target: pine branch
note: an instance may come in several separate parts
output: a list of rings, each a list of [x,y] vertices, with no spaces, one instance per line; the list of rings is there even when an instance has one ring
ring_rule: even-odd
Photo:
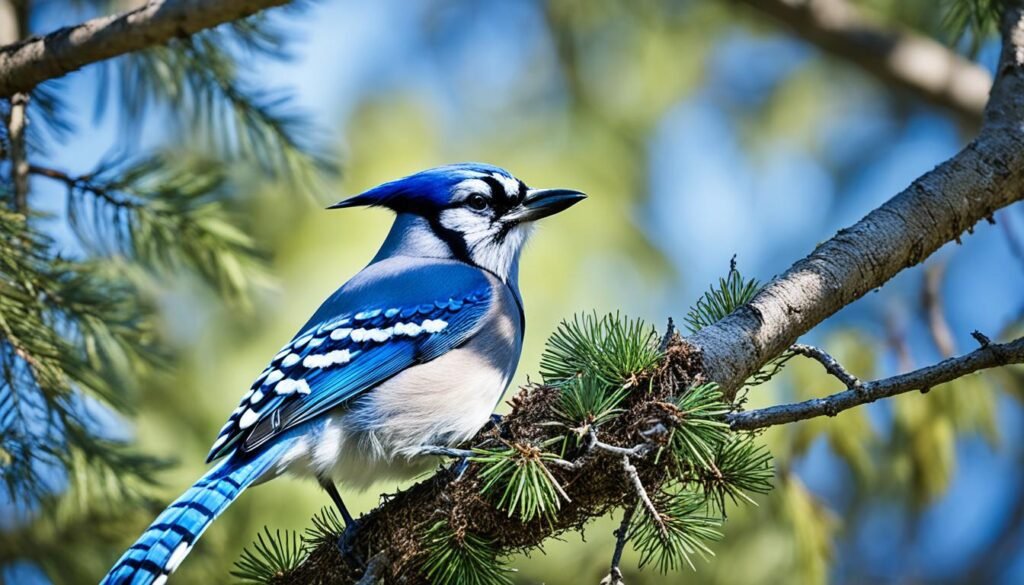
[[[311,194],[319,174],[336,172],[335,165],[328,160],[315,137],[314,127],[301,114],[292,108],[287,93],[273,92],[249,82],[240,72],[246,69],[238,63],[237,53],[283,58],[281,48],[285,40],[261,18],[250,18],[221,28],[199,32],[191,37],[172,40],[166,45],[127,55],[109,64],[119,65],[120,101],[126,122],[139,119],[150,106],[161,105],[176,123],[181,132],[206,142],[210,150],[229,160],[245,161],[273,176],[280,176],[302,191]]]
[[[124,164],[104,164],[86,176],[71,176],[58,170],[34,165],[30,167],[31,173],[61,182],[66,186],[68,219],[73,232],[86,249],[102,257],[124,256],[158,273],[169,273],[183,267],[192,271],[231,301],[245,305],[251,289],[262,277],[254,244],[237,226],[225,207],[231,195],[226,166],[218,161],[166,155],[155,155]]]
[[[934,387],[978,371],[1007,365],[1024,363],[1024,337],[1004,344],[986,344],[969,354],[945,360],[939,363],[904,374],[880,380],[865,383],[843,392],[794,404],[775,406],[753,411],[731,414],[727,419],[733,430],[752,430],[822,416],[833,416],[845,410],[881,399],[916,390],[926,392]]]
[[[53,466],[63,467],[76,482],[87,474],[105,474],[115,496],[131,499],[119,486],[121,481],[151,483],[148,460],[121,453],[115,444],[92,435],[88,412],[81,404],[82,397],[89,397],[110,408],[121,409],[126,405],[126,390],[134,387],[136,377],[160,361],[161,355],[154,346],[150,307],[129,282],[88,263],[72,263],[51,257],[52,242],[29,227],[23,215],[0,211],[0,386],[5,426],[0,435],[0,446],[13,457],[13,464],[0,468],[10,496],[17,500],[39,500],[49,488],[38,476]]]
[[[44,81],[62,76],[83,66],[134,51],[165,43],[176,37],[182,37],[229,22],[241,19],[268,8],[286,4],[289,0],[151,0],[142,6],[119,14],[92,19],[78,25],[67,27],[41,37],[33,37],[12,45],[0,47],[0,97],[30,90]]]

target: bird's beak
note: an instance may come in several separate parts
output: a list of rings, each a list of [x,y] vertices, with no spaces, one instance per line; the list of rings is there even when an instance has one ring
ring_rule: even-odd
[[[506,219],[521,223],[530,222],[559,213],[586,198],[586,195],[578,191],[566,189],[534,189],[528,191],[519,209],[506,216]]]

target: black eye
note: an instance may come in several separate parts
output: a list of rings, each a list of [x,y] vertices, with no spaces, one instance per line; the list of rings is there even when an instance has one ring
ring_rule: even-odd
[[[472,209],[477,211],[481,211],[487,208],[488,204],[487,199],[483,195],[477,194],[472,194],[467,200],[467,205]]]

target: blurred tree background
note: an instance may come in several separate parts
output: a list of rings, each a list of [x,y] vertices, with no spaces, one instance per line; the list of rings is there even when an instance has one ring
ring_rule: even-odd
[[[579,311],[621,311],[660,325],[669,314],[679,318],[736,255],[743,273],[767,280],[840,228],[857,219],[962,146],[974,130],[960,117],[898,90],[794,37],[760,13],[724,0],[325,1],[300,5],[105,63],[39,86],[28,103],[29,224],[4,217],[4,247],[38,246],[40,256],[2,250],[3,298],[25,293],[14,274],[46,272],[55,296],[77,302],[78,313],[42,303],[36,316],[68,333],[24,350],[4,332],[3,468],[9,487],[0,511],[0,562],[6,583],[95,582],[159,509],[203,472],[207,448],[242,391],[323,298],[370,259],[390,223],[385,211],[323,211],[324,205],[389,179],[449,161],[480,160],[504,166],[532,185],[578,187],[591,199],[537,232],[525,255],[521,280],[530,323],[516,384],[534,376],[542,345],[559,320]],[[777,466],[776,490],[732,512],[712,560],[668,578],[624,562],[629,585],[675,581],[710,583],[1019,583],[1024,581],[1024,376],[1006,369],[826,418],[771,429],[764,434]],[[996,337],[1024,327],[1024,214],[1018,204],[876,293],[844,309],[808,336],[865,379],[899,373],[970,346],[974,328]],[[217,522],[174,578],[175,582],[225,582],[233,562],[263,527],[302,530],[329,499],[317,486],[285,478],[248,492]],[[536,554],[511,560],[517,583],[596,583],[606,574],[617,518],[606,518]],[[903,27],[948,42],[991,70],[999,44],[979,30],[961,37],[935,2],[866,0],[855,6],[887,26]],[[133,4],[120,0],[5,1],[18,17],[17,39]],[[793,360],[779,377],[749,394],[752,407],[831,393],[840,386],[811,361]],[[15,362],[20,350],[39,354],[70,377],[53,381]],[[360,496],[341,490],[356,512],[368,510],[397,485],[380,484]],[[11,131],[4,136],[3,195],[16,202]],[[18,380],[39,390],[13,399],[10,388]],[[18,465],[28,465],[33,482],[11,482]],[[9,321],[11,304],[0,299],[0,316]]]

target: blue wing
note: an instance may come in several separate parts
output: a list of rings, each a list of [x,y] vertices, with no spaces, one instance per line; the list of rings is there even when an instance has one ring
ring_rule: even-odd
[[[251,452],[285,431],[337,407],[413,365],[431,360],[466,342],[478,328],[493,301],[492,283],[480,271],[462,263],[433,260],[429,262],[405,260],[401,266],[396,258],[371,265],[331,296],[292,340],[271,361],[244,396],[220,432],[207,459],[211,462],[237,447]]]

